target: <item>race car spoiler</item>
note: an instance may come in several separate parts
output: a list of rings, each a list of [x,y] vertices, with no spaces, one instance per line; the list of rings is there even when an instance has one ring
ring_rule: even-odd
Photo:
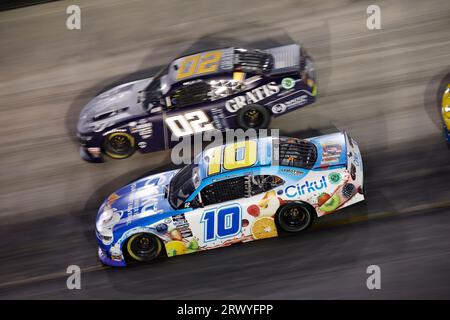
[[[292,45],[287,45],[273,48],[265,50],[265,51],[273,56],[273,66],[270,74],[276,74],[299,71],[300,65],[300,52],[301,46],[297,44],[290,44]]]

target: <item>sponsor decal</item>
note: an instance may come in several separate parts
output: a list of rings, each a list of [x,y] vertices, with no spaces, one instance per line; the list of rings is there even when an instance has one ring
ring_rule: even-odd
[[[178,230],[177,231],[181,237],[181,238],[185,238],[192,237],[193,235],[188,222],[186,219],[184,213],[173,216],[172,217],[173,223],[176,229],[175,229],[170,232],[172,233],[176,233],[175,232],[174,230]],[[179,240],[183,240],[181,239],[176,239]]]
[[[273,113],[278,114],[285,112],[287,108],[285,104],[281,103],[277,103],[279,104],[275,104],[272,108],[273,109],[271,109]]]
[[[126,223],[127,225],[136,219],[142,217],[153,215],[162,212],[158,208],[158,204],[157,197],[161,195],[159,192],[158,188],[151,188],[152,185],[157,186],[159,181],[161,183],[165,182],[163,177],[158,177],[153,179],[146,181],[145,185],[142,189],[137,187],[136,183],[132,183],[130,186],[130,190],[128,198],[127,208],[126,210],[128,215],[126,219]],[[144,187],[146,191],[146,195],[142,197],[138,196],[139,195],[139,191],[143,189]]]
[[[140,149],[145,148],[146,148],[147,144],[147,142],[143,141],[142,141],[138,143],[139,148],[142,148]]]
[[[295,80],[291,78],[285,78],[283,79],[282,80],[281,85],[284,89],[288,90],[293,88],[295,85]]]
[[[291,100],[284,102],[285,106],[288,108],[299,105],[303,105],[307,103],[308,99],[307,95],[302,95],[300,96],[295,98]]]
[[[282,172],[290,174],[297,176],[299,176],[303,174],[303,172],[298,170],[292,169],[281,169],[281,173]]]
[[[103,132],[103,136],[105,136],[111,133],[122,132],[127,132],[127,129],[113,129],[108,131],[104,133]],[[104,130],[102,129],[103,130],[98,130],[100,131]]]
[[[129,124],[131,133],[138,133],[143,139],[147,139],[151,137],[153,133],[152,123],[144,119],[141,119],[138,123],[134,122],[130,122]]]
[[[254,89],[250,91],[245,93],[245,95],[241,95],[236,97],[231,100],[226,101],[225,107],[228,111],[232,113],[236,112],[243,107],[249,104],[256,103],[278,93],[280,89],[276,82],[270,82],[270,83]]]
[[[225,129],[228,129],[228,125],[227,125],[225,113],[224,113],[222,108],[214,108],[209,112],[211,112],[212,120],[214,128],[221,131]]]
[[[328,176],[328,181],[332,184],[338,184],[342,179],[342,177],[340,173],[335,172],[331,172]]]
[[[291,185],[285,188],[284,192],[286,196],[290,198],[297,197],[303,195],[304,195],[323,189],[327,188],[327,183],[324,175],[322,178],[318,181],[306,181],[302,184]]]

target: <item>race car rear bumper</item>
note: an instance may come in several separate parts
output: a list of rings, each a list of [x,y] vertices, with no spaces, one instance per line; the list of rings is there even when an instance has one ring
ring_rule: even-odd
[[[114,267],[125,267],[126,265],[125,261],[123,259],[121,260],[114,260],[110,258],[104,250],[99,247],[98,250],[98,255],[101,262],[105,265],[111,266]]]

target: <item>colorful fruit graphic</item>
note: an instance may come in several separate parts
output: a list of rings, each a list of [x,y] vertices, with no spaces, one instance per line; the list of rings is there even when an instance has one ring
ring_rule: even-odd
[[[247,219],[243,219],[242,222],[242,227],[244,228],[248,226],[249,225],[249,221]]]
[[[347,183],[346,186],[345,184],[342,190],[342,194],[345,195],[343,196],[349,199],[350,198],[353,196],[356,190],[356,189],[355,185],[351,183]]]
[[[267,192],[266,193],[258,204],[260,208],[260,216],[270,217],[274,215],[279,207],[280,205],[280,200],[276,195],[276,191],[272,190]]]
[[[322,193],[318,196],[317,201],[318,206],[321,206],[331,198],[331,196],[327,193]]]
[[[181,234],[179,230],[177,229],[172,229],[169,233],[172,240],[176,240],[181,241],[183,239]]]
[[[269,201],[273,198],[276,197],[276,192],[273,190],[269,190],[271,191],[266,192],[263,197],[258,204],[261,207],[265,207],[267,206]]]
[[[199,247],[198,242],[196,238],[195,238],[191,240],[188,244],[187,248],[191,250],[194,250],[195,251],[199,249]]]
[[[167,254],[169,257],[177,255],[181,255],[186,253],[187,249],[183,241],[170,241],[165,244]]]
[[[356,168],[354,164],[351,164],[350,173],[351,178],[354,180],[356,180]]]
[[[255,217],[258,217],[260,213],[260,209],[258,205],[252,204],[254,205],[250,205],[247,209],[247,211],[251,216]]]
[[[279,202],[280,206],[281,206],[287,203],[288,202],[282,199],[283,198],[278,197]]]
[[[338,195],[336,194],[334,194],[331,198],[322,205],[321,205],[319,209],[324,212],[328,212],[327,213],[331,212],[335,210],[339,207],[340,203],[340,199]]]
[[[262,239],[266,238],[275,237],[278,235],[276,226],[273,218],[269,217],[261,217],[254,222],[251,229],[252,235],[254,239]]]
[[[168,228],[167,224],[163,223],[161,223],[157,225],[156,228],[157,232],[163,233],[167,232]]]
[[[357,190],[358,193],[360,194],[364,194],[364,192],[362,186],[359,186]]]

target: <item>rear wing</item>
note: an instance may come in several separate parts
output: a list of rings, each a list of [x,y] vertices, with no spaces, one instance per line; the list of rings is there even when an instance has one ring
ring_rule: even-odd
[[[315,169],[325,169],[331,167],[347,167],[347,142],[345,134],[346,133],[340,132],[337,133],[329,134],[311,138],[309,140],[316,146],[318,155],[317,160],[314,166]]]
[[[265,50],[265,51],[273,56],[273,66],[270,74],[274,75],[279,74],[292,72],[299,71],[300,67],[300,54],[301,46],[297,44],[290,44],[292,45],[287,45],[273,48]]]

